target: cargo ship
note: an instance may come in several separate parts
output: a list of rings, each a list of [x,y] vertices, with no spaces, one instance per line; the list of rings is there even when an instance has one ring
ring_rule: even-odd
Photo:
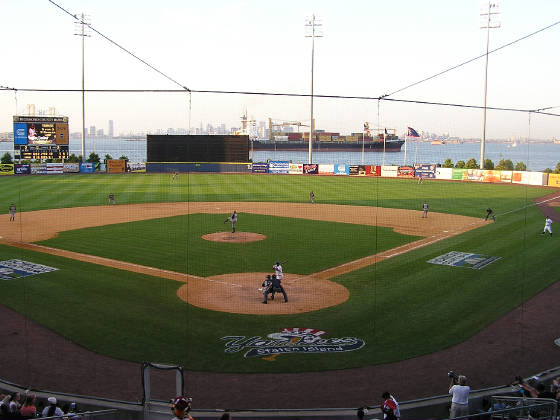
[[[385,132],[374,136],[369,136],[362,133],[354,133],[348,136],[342,136],[337,133],[316,132],[312,144],[312,150],[319,152],[363,152],[400,152],[405,140],[400,140],[393,130],[385,130]],[[276,136],[272,139],[252,139],[250,147],[255,151],[307,151],[309,148],[309,133],[287,133],[287,135],[280,136]]]

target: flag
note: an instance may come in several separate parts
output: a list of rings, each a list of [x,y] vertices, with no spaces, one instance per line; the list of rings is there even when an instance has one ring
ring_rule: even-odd
[[[408,131],[407,136],[410,137],[420,137],[416,130],[414,128],[410,127],[408,127]]]

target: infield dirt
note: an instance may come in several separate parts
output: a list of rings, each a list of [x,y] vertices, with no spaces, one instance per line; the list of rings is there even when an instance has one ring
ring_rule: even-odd
[[[342,303],[349,298],[349,290],[329,279],[481,226],[485,224],[483,219],[434,212],[430,212],[427,218],[421,218],[422,211],[359,206],[348,206],[324,204],[240,202],[182,202],[175,203],[137,204],[68,208],[17,213],[15,222],[10,222],[7,215],[0,223],[1,241],[5,244],[134,272],[166,278],[186,283],[177,291],[178,297],[193,305],[216,311],[249,314],[288,314],[312,311]],[[54,237],[60,232],[70,230],[196,213],[230,214],[234,210],[241,213],[248,213],[375,226],[389,227],[399,233],[423,237],[422,239],[388,250],[305,276],[290,272],[287,266],[284,284],[289,296],[289,304],[284,304],[282,299],[277,299],[267,305],[261,305],[262,295],[257,289],[267,273],[234,273],[204,278],[121,261],[42,246],[32,243]],[[223,226],[226,231],[204,239],[230,242],[246,242],[265,239],[257,232],[243,232],[243,216],[240,215],[236,234],[229,232],[228,225]]]

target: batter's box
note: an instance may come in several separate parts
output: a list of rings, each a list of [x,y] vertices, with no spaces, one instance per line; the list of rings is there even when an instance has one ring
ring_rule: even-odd
[[[13,260],[0,261],[0,280],[10,280],[49,272],[58,270],[59,269],[39,264],[33,263],[16,259],[11,259]]]
[[[473,269],[481,269],[502,258],[493,256],[488,257],[478,254],[454,251],[452,251],[427,261],[428,263],[459,267],[465,267]]]

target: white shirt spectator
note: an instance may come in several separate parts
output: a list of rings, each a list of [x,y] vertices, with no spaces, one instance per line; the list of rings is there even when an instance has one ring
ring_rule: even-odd
[[[452,403],[463,405],[468,405],[468,398],[470,390],[470,386],[454,385],[449,389],[449,394],[452,395]]]

